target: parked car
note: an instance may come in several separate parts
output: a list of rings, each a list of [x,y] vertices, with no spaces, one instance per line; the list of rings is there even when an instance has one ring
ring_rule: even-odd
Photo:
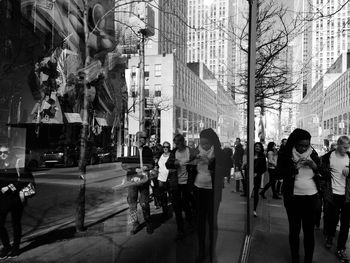
[[[114,146],[109,146],[105,147],[97,147],[97,151],[98,163],[102,163],[115,162],[117,158],[116,154],[116,150]]]
[[[49,151],[43,154],[42,157],[43,163],[44,163],[46,167],[61,166],[68,167],[77,166],[79,162],[80,156],[80,146],[66,146],[65,150],[63,146],[58,146],[55,150]],[[91,147],[87,146],[86,153],[87,165],[92,165],[97,163],[99,158],[97,154],[96,147]]]
[[[14,146],[11,150],[16,156],[20,161],[19,166],[22,167],[26,165],[28,169],[34,170],[38,169],[42,164],[42,162],[40,150],[31,150],[27,148],[16,146]]]
[[[74,148],[67,146],[65,150],[64,147],[58,147],[54,150],[49,151],[45,152],[42,156],[42,160],[46,167],[61,166],[69,167],[78,165],[79,156],[75,148]]]

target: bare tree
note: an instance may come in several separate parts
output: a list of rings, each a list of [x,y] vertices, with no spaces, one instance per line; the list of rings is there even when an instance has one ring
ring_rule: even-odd
[[[257,28],[256,66],[256,71],[255,75],[256,83],[256,97],[255,106],[260,107],[262,114],[265,108],[278,109],[280,103],[284,102],[285,98],[290,97],[291,93],[297,86],[297,82],[293,81],[290,57],[291,47],[290,48],[291,41],[302,31],[302,25],[301,21],[291,18],[288,13],[288,9],[281,4],[274,1],[267,2],[259,0],[258,3]],[[248,17],[246,17],[246,22],[243,28],[239,30],[231,31],[234,38],[242,53],[248,55],[248,34],[247,30],[248,26]],[[242,70],[237,76],[240,80],[239,87],[235,87],[235,93],[242,95],[246,98],[247,90],[247,84],[248,78],[247,69]]]

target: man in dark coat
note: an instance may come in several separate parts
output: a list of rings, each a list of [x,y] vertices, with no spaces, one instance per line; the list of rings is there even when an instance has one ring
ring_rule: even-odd
[[[244,151],[243,146],[241,143],[241,142],[240,138],[236,138],[235,147],[235,149],[233,157],[234,168],[235,172],[239,171],[242,172],[243,159]],[[243,179],[239,180],[236,180],[236,191],[239,192],[240,188],[240,183],[241,181],[244,189],[244,184]]]

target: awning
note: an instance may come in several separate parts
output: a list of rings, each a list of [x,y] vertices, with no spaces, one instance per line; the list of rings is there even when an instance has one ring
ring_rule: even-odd
[[[99,126],[110,126],[107,124],[107,120],[105,118],[95,117],[96,120]]]
[[[68,123],[82,123],[82,119],[80,114],[78,113],[64,113],[64,114],[66,118]]]

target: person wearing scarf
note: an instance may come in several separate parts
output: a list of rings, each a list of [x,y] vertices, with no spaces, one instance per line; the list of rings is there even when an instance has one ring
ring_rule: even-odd
[[[311,263],[312,261],[315,243],[314,238],[314,231],[316,219],[321,208],[321,204],[319,192],[319,182],[320,176],[318,171],[319,159],[317,154],[310,145],[311,137],[310,133],[302,129],[295,129],[288,138],[286,146],[279,154],[276,167],[277,171],[283,178],[283,198],[289,222],[289,240],[291,252],[292,263],[299,263],[299,237],[301,226],[303,226],[304,242],[304,263]]]
[[[200,143],[198,149],[198,154],[193,162],[197,164],[197,174],[194,183],[194,194],[196,203],[197,215],[197,231],[199,252],[195,263],[204,262],[206,258],[206,235],[207,223],[209,227],[208,235],[209,237],[209,262],[216,262],[216,255],[217,225],[217,215],[222,196],[222,189],[224,185],[224,178],[229,175],[232,166],[232,162],[229,155],[225,154],[221,148],[221,144],[217,135],[212,128],[204,129],[200,134]]]

